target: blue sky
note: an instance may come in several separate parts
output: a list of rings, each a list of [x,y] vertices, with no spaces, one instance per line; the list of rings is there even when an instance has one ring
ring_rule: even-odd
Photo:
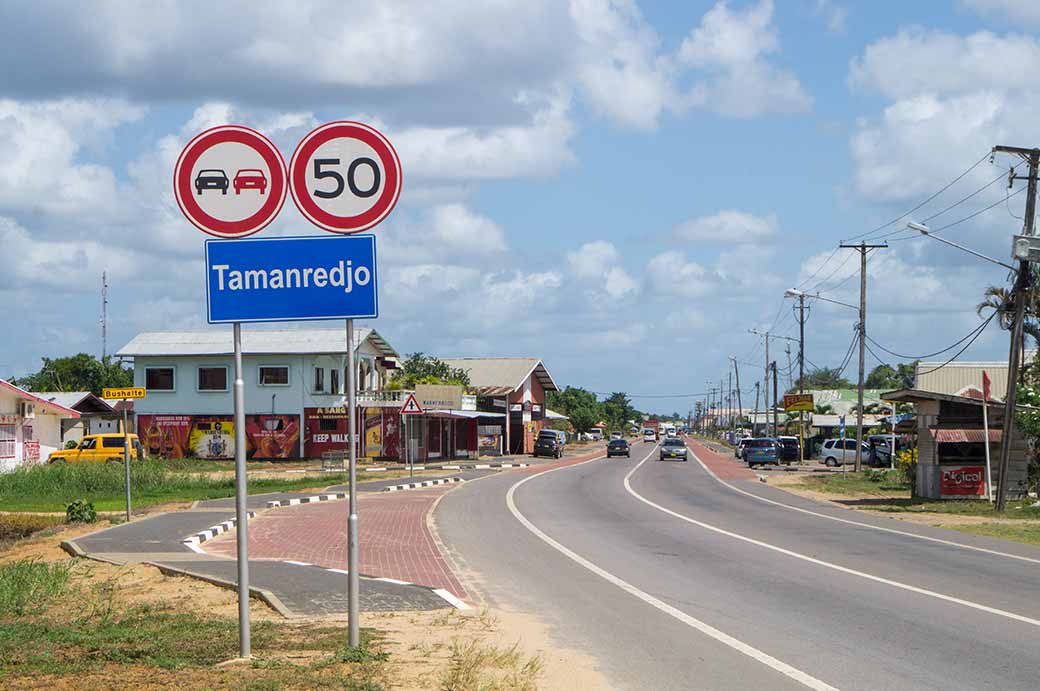
[[[797,284],[849,303],[856,300],[855,261],[837,243],[895,218],[971,167],[995,144],[1032,145],[1040,97],[1033,78],[1040,66],[1040,10],[1029,0],[932,0],[917,3],[820,0],[700,2],[502,1],[475,9],[470,3],[300,3],[290,6],[98,3],[78,10],[62,3],[0,3],[4,69],[0,89],[0,240],[6,251],[0,293],[17,336],[0,348],[0,377],[36,370],[40,357],[100,351],[98,291],[102,269],[110,273],[109,350],[115,350],[139,331],[204,327],[200,234],[179,216],[168,191],[174,159],[187,139],[206,126],[231,121],[257,127],[272,137],[287,159],[299,138],[322,121],[362,118],[384,130],[401,153],[405,179],[401,204],[378,230],[383,290],[378,328],[401,352],[424,351],[442,355],[533,355],[543,358],[559,383],[652,394],[698,392],[725,373],[730,355],[746,363],[745,380],[761,375],[761,347],[748,328],[796,331],[783,290]],[[973,308],[986,284],[1004,282],[1002,270],[903,231],[870,259],[868,329],[875,340],[900,353],[928,353],[952,343],[980,323]],[[1025,201],[1022,194],[948,231],[951,238],[1005,259]],[[821,366],[839,365],[852,337],[854,312],[818,302],[807,326],[807,359]],[[1010,161],[985,161],[913,217],[920,221],[989,183]],[[935,220],[954,222],[1003,198],[999,182]],[[1005,356],[1007,336],[991,326],[963,356],[981,359]],[[316,233],[289,204],[267,234]],[[644,399],[636,403],[648,409],[686,409],[691,399]],[[902,229],[906,218],[872,237]],[[58,36],[63,50],[45,48]]]

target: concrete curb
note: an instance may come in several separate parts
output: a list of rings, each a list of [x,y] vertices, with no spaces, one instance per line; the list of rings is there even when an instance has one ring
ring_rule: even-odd
[[[400,491],[424,488],[439,485],[458,483],[464,482],[463,478],[457,477],[448,478],[424,481],[415,483],[410,483],[385,487],[382,491],[387,492]]]
[[[313,496],[279,500],[267,501],[266,508],[274,508],[321,502],[346,499],[348,495],[347,493],[334,493],[330,494],[314,495]]]
[[[153,566],[166,576],[185,576],[197,579],[224,588],[237,591],[237,583],[207,574],[202,574],[188,569],[155,562],[143,562],[148,565]],[[305,616],[294,613],[272,592],[266,589],[249,586],[250,596],[262,601],[282,616],[288,619],[299,619]]]
[[[482,463],[478,464],[470,463],[460,463],[456,464],[421,464],[414,465],[411,469],[416,471],[437,470],[456,470],[489,469],[522,468],[528,467],[529,463]],[[409,470],[409,466],[405,465],[399,466],[388,466],[359,468],[359,472],[381,472],[397,470]]]
[[[237,518],[233,518],[219,524],[181,539],[181,543],[191,547],[200,544],[234,528],[237,522]],[[248,521],[256,516],[256,511],[248,511],[246,515]]]

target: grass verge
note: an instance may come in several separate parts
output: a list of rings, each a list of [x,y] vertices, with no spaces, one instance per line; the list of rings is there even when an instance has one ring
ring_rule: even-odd
[[[1004,539],[1019,542],[1036,546],[1040,546],[1040,525],[1034,524],[1020,525],[1005,523],[982,523],[980,524],[958,524],[946,525],[945,527],[968,533]]]
[[[457,691],[536,691],[542,670],[541,660],[537,657],[526,658],[516,647],[501,648],[478,641],[461,642],[455,641],[452,647],[449,665],[440,679],[441,688]]]

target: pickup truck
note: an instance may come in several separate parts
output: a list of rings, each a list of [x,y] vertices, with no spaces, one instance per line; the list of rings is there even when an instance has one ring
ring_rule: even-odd
[[[55,451],[50,454],[47,462],[51,464],[98,463],[104,462],[123,463],[124,435],[119,433],[85,435],[76,447]],[[136,434],[129,434],[130,450],[130,461],[136,461],[144,458],[143,448]]]

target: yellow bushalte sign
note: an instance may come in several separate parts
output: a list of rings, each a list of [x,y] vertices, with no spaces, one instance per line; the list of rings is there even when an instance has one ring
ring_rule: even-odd
[[[814,403],[813,394],[809,393],[807,394],[786,394],[783,399],[784,411],[791,412],[803,411],[812,412],[814,408]]]
[[[104,388],[102,394],[102,398],[107,399],[137,399],[146,397],[146,389],[137,387],[129,387],[127,388]]]

